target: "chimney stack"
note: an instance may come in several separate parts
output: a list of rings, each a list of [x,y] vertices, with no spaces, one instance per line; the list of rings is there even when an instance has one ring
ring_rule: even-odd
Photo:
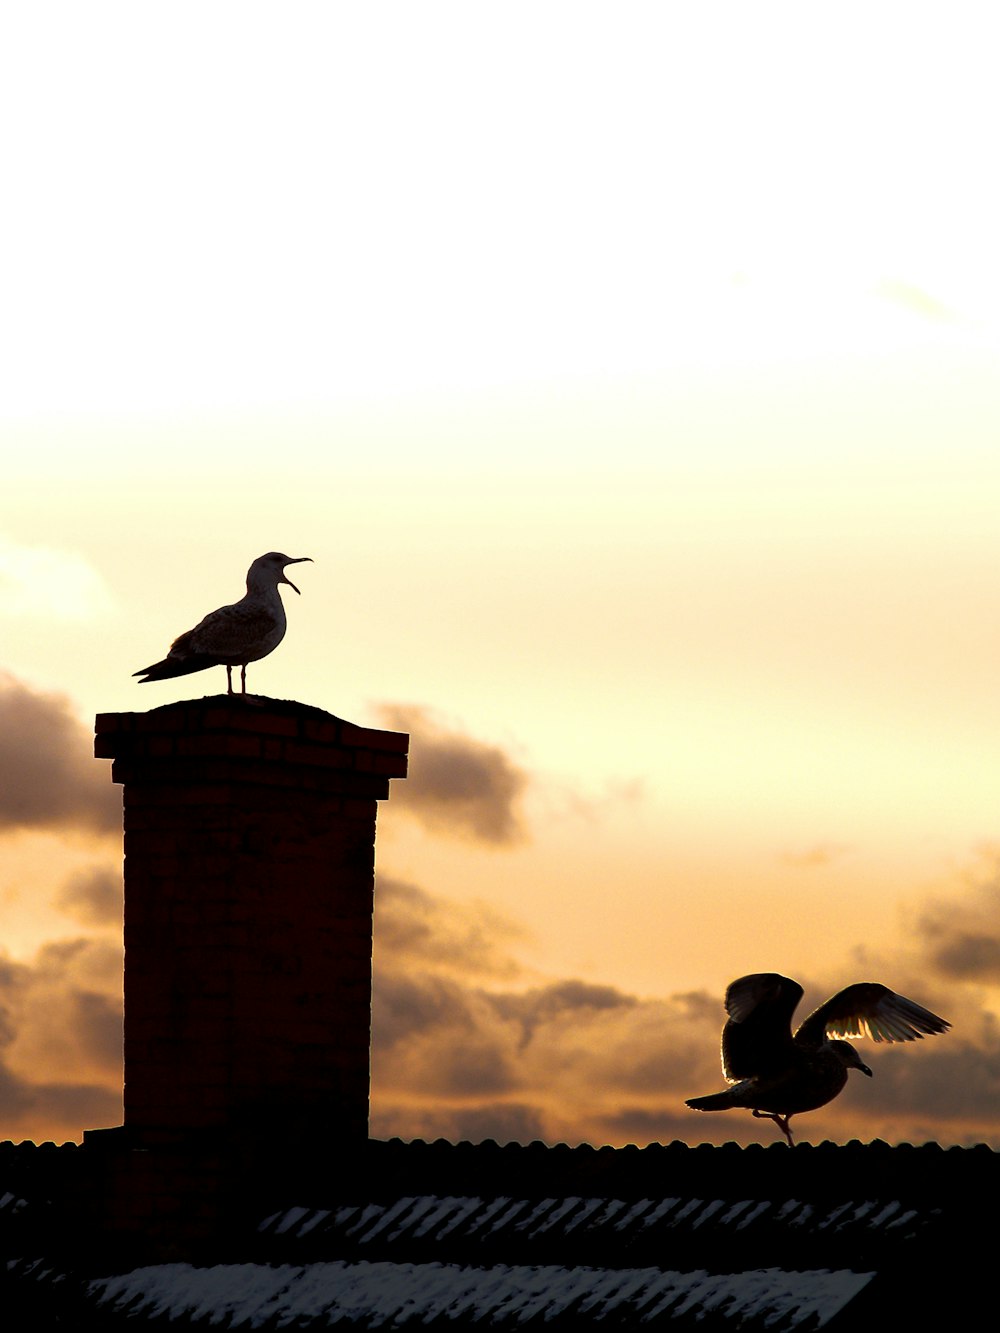
[[[95,754],[113,760],[112,779],[124,788],[125,890],[124,1132],[133,1146],[165,1146],[207,1134],[246,1144],[283,1135],[334,1137],[342,1148],[366,1141],[368,1132],[374,848],[377,802],[388,797],[390,779],[406,775],[408,736],[353,725],[314,707],[269,699],[217,696],[158,707],[148,712],[98,715]]]

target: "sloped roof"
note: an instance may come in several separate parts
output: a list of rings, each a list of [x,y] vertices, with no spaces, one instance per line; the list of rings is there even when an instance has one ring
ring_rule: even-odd
[[[42,1295],[61,1318],[86,1316],[94,1327],[159,1322],[239,1328],[381,1327],[515,1328],[657,1327],[791,1330],[819,1327],[860,1329],[936,1313],[951,1318],[992,1273],[979,1200],[996,1189],[1000,1155],[990,1150],[867,1144],[692,1148],[679,1143],[626,1149],[406,1142],[394,1139],[338,1154],[333,1144],[264,1143],[251,1158],[236,1159],[215,1232],[195,1244],[181,1233],[158,1236],[150,1262],[125,1255],[119,1238],[93,1237],[84,1261],[88,1200],[99,1195],[112,1162],[134,1151],[124,1142],[116,1152],[0,1145],[0,1234],[6,1232],[7,1286],[35,1304]],[[191,1216],[204,1215],[212,1199],[192,1198]],[[184,1148],[188,1176],[200,1180],[192,1149]]]

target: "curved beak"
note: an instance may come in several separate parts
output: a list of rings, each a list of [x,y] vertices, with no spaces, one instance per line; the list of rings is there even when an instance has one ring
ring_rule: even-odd
[[[300,595],[300,591],[294,583],[283,573],[281,581],[291,586],[296,593]],[[290,559],[287,564],[307,562],[312,562],[312,558],[308,557]]]

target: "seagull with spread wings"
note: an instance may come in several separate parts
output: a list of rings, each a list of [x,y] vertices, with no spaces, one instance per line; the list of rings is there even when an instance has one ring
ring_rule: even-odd
[[[798,983],[775,972],[742,976],[727,987],[725,1006],[728,1018],[722,1033],[722,1071],[733,1086],[723,1092],[687,1099],[686,1106],[702,1111],[749,1108],[755,1116],[773,1119],[791,1146],[794,1140],[788,1123],[792,1115],[819,1108],[834,1099],[845,1087],[850,1068],[872,1076],[853,1043],[840,1038],[867,1035],[877,1042],[909,1041],[948,1030],[950,1024],[920,1005],[876,982],[856,983],[841,990],[810,1014],[792,1036],[791,1017],[804,992]]]
[[[288,564],[310,561],[310,557],[292,558],[278,552],[270,552],[253,561],[247,573],[247,593],[241,600],[208,613],[195,627],[176,638],[164,659],[133,674],[142,677],[140,684],[176,677],[220,665],[226,665],[228,693],[233,694],[232,667],[241,667],[241,692],[246,695],[246,667],[249,662],[260,660],[276,648],[286,633],[286,616],[278,585],[283,583],[300,592],[283,571]]]

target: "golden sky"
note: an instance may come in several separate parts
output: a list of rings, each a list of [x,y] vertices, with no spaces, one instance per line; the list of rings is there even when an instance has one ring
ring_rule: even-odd
[[[209,610],[240,597],[249,561],[269,548],[306,556],[281,649],[249,671],[251,689],[414,732],[412,779],[380,813],[374,1131],[634,1141],[768,1136],[748,1115],[695,1116],[682,1098],[721,1086],[716,1049],[725,983],[746,971],[777,970],[804,981],[807,1003],[869,975],[939,1010],[956,1025],[946,1039],[873,1054],[876,1079],[800,1123],[799,1134],[997,1142],[1000,786],[1000,604],[997,193],[991,169],[998,105],[990,24],[978,4],[922,15],[901,4],[841,6],[835,17],[804,6],[536,3],[489,8],[464,4],[76,6],[40,3],[6,20],[0,99],[5,135],[0,488],[0,1008],[0,1137],[68,1137],[118,1116],[118,795],[88,750],[94,712],[141,709],[222,688],[221,671],[140,688],[130,676]]]

